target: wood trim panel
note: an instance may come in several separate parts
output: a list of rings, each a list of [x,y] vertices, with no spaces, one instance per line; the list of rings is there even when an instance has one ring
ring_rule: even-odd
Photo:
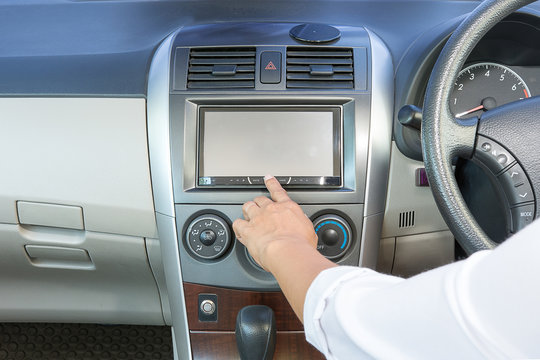
[[[282,292],[261,292],[237,290],[207,286],[189,283],[184,283],[184,292],[186,304],[188,323],[190,330],[203,331],[235,331],[236,319],[239,310],[248,305],[266,305],[273,309],[276,319],[276,325],[277,331],[304,331],[303,326],[291,308]],[[198,318],[198,295],[202,293],[218,295],[218,322],[200,322]]]
[[[226,360],[231,359],[240,359],[236,345],[235,332],[190,332],[193,360],[214,359]],[[276,337],[276,346],[273,360],[303,360],[307,359],[314,360],[325,359],[323,355],[305,340],[304,332],[299,331],[295,332],[277,332]]]

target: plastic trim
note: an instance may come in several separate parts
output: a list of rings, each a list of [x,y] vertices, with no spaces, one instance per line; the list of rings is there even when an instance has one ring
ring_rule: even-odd
[[[149,72],[148,81],[147,112],[147,121],[150,164],[155,211],[165,215],[174,217],[174,207],[172,177],[170,149],[169,101],[170,75],[170,55],[174,33],[164,40],[156,52],[152,61]]]
[[[384,210],[390,163],[393,110],[393,102],[394,90],[392,57],[383,41],[373,32],[367,29],[371,44],[371,104],[370,127],[368,147],[368,158],[365,193],[364,224],[362,231],[362,242],[359,265],[375,268],[383,218],[382,214]]]
[[[149,73],[147,110],[148,120],[148,137],[152,184],[157,223],[171,311],[173,327],[173,341],[175,352],[175,359],[191,359],[192,357],[186,313],[182,282],[182,276],[179,257],[178,241],[176,231],[170,150],[169,113],[170,63],[173,40],[177,32],[168,36],[157,49],[151,64]]]

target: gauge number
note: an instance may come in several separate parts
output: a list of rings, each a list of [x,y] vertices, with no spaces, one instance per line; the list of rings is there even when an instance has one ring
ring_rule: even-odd
[[[499,64],[486,62],[471,65],[467,67],[460,72],[456,81],[454,87],[450,100],[450,107],[453,114],[459,118],[480,117],[482,113],[496,107],[511,102],[524,99],[531,96],[528,86],[518,74],[506,66]]]

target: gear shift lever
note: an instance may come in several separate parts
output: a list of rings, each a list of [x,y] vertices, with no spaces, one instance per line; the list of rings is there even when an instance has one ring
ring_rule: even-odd
[[[275,317],[272,309],[263,305],[251,305],[243,308],[238,312],[236,323],[236,341],[241,360],[272,360],[275,348],[276,332]]]

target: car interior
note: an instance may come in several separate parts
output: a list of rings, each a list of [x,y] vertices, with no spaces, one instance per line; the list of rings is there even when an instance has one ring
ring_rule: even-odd
[[[269,196],[262,177],[272,173],[313,223],[320,253],[337,264],[364,267],[406,278],[463,259],[478,250],[492,249],[537,218],[536,195],[540,189],[539,143],[540,81],[540,3],[530,1],[414,0],[1,0],[0,5],[0,245],[0,359],[324,359],[323,355],[305,340],[304,327],[291,308],[273,275],[263,269],[236,238],[231,223],[242,216],[242,204],[258,196]]]

